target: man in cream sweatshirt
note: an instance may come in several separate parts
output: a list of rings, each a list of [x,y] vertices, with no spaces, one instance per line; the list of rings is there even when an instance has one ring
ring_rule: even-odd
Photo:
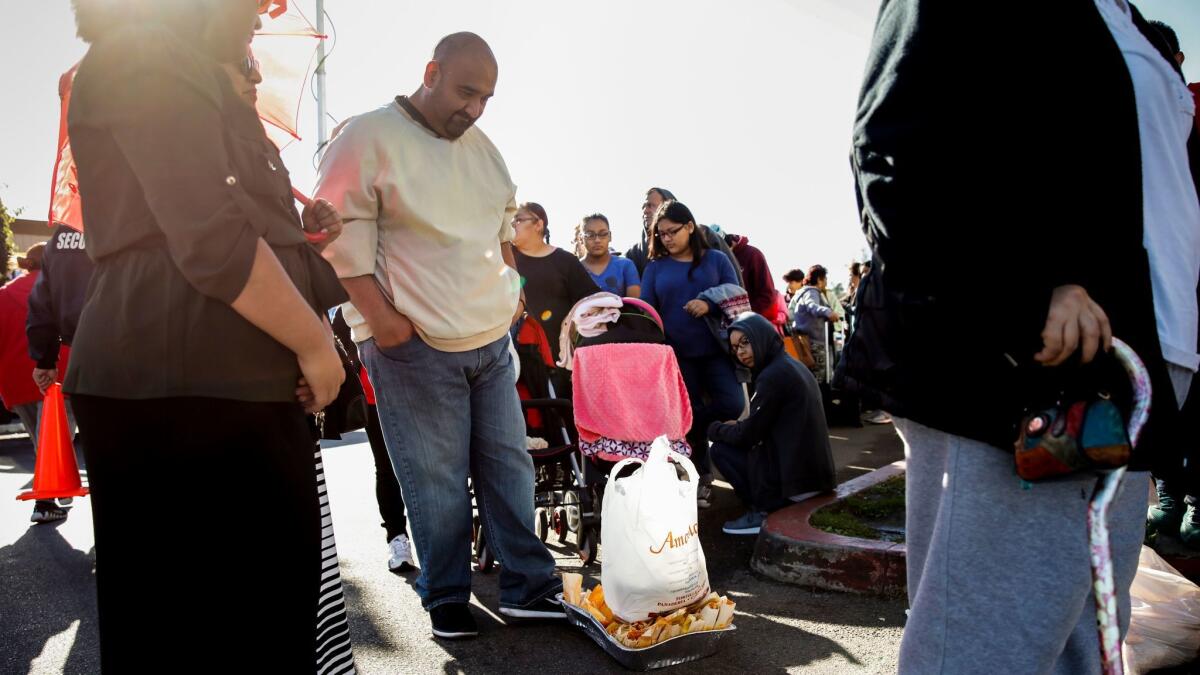
[[[482,533],[500,561],[500,613],[517,618],[564,618],[554,596],[561,588],[552,557],[532,530],[534,469],[527,451],[508,332],[524,303],[511,248],[516,191],[502,156],[475,124],[495,90],[498,67],[490,47],[476,34],[457,33],[440,40],[416,93],[348,120],[336,134],[321,162],[316,193],[336,205],[345,222],[343,234],[324,251],[352,299],[343,309],[376,392],[385,440],[408,507],[421,571],[416,585],[437,637],[450,639],[476,636],[477,627],[469,611],[472,510],[466,479],[471,475],[482,521]]]

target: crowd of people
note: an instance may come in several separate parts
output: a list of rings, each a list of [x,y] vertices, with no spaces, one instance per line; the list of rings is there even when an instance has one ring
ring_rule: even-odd
[[[319,447],[321,416],[351,378],[365,393],[378,503],[394,572],[420,567],[414,586],[437,638],[459,640],[479,633],[470,609],[473,504],[500,565],[499,613],[512,619],[563,619],[554,560],[534,530],[534,470],[519,399],[511,330],[523,319],[539,323],[558,362],[564,322],[578,302],[601,292],[642,300],[657,312],[687,389],[693,422],[686,439],[700,477],[697,506],[710,507],[716,474],[729,483],[746,512],[723,526],[730,535],[758,535],[768,513],[835,488],[829,425],[894,422],[906,446],[909,617],[899,659],[903,672],[1097,671],[1101,668],[1083,514],[1095,477],[1083,473],[1030,487],[1012,478],[1013,431],[1026,410],[1084,387],[1116,388],[1107,354],[1115,334],[1142,355],[1154,386],[1153,415],[1109,519],[1123,630],[1147,512],[1150,531],[1200,543],[1190,386],[1199,366],[1200,211],[1195,103],[1179,72],[1184,57],[1169,26],[1148,23],[1124,0],[1057,6],[1032,25],[998,7],[983,38],[999,40],[977,65],[992,85],[960,94],[978,106],[929,107],[953,65],[966,9],[907,0],[883,4],[856,121],[852,163],[871,259],[852,263],[840,293],[822,264],[786,272],[782,293],[750,237],[701,222],[682,198],[662,186],[645,191],[638,242],[618,252],[608,216],[593,212],[576,221],[572,251],[551,245],[550,214],[537,202],[521,201],[500,151],[476,125],[496,91],[498,60],[482,37],[458,32],[439,41],[414,91],[341,123],[321,159],[314,199],[297,211],[289,175],[253,108],[260,72],[249,45],[270,2],[154,3],[74,1],[79,34],[91,46],[76,75],[68,120],[88,236],[62,225],[17,261],[24,274],[0,288],[0,398],[36,437],[40,400],[52,383],[63,382],[90,476],[103,668],[116,672],[187,651],[196,668],[220,668],[236,653],[239,667],[336,674],[355,668]],[[1013,33],[1089,59],[1088,72],[1005,46]],[[273,509],[272,527],[214,515],[249,492]],[[188,557],[144,545],[145,531],[187,532]],[[944,278],[937,264],[970,249],[976,273],[970,281]],[[160,510],[144,494],[165,475],[186,499]],[[39,500],[34,523],[67,518],[69,501]],[[1147,509],[1148,470],[1157,478],[1158,505]],[[1055,261],[1010,267],[1040,249]],[[224,648],[202,650],[219,624]],[[1091,115],[1078,116],[1078,97],[1087,93]],[[557,384],[569,398],[572,384],[564,369]],[[249,587],[256,602],[230,606]],[[1056,180],[1065,160],[1075,180]],[[965,157],[962,138],[979,140]]]

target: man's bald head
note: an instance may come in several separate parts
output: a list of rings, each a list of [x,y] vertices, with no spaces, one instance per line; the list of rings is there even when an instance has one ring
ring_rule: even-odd
[[[486,41],[477,34],[470,32],[458,32],[446,36],[437,43],[431,59],[445,66],[460,58],[476,60],[495,65],[496,61],[494,54]]]
[[[468,130],[483,113],[487,103],[494,93],[498,74],[497,61],[489,45],[479,35],[468,32],[459,32],[444,37],[435,47],[432,60],[426,66],[423,86],[410,98],[437,133],[444,138],[457,139]]]

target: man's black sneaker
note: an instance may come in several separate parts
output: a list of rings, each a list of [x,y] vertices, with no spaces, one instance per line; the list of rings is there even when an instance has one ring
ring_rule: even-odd
[[[507,607],[502,605],[499,610],[501,614],[511,618],[534,619],[566,619],[566,614],[560,603],[554,597],[546,597],[525,607]]]
[[[476,622],[470,612],[468,603],[446,603],[433,608],[429,612],[432,624],[433,636],[445,639],[461,639],[475,637],[479,634]]]

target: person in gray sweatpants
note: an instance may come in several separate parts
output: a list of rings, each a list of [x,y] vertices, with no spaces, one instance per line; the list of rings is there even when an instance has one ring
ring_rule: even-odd
[[[858,290],[856,329],[844,350],[834,385],[872,397],[892,416],[906,445],[909,616],[901,643],[900,673],[1099,673],[1102,659],[1090,581],[1087,508],[1098,479],[1091,471],[1024,485],[1015,472],[1014,449],[1022,419],[1032,412],[1107,392],[1127,415],[1127,376],[1103,354],[1118,337],[1142,358],[1153,390],[1151,412],[1108,518],[1120,632],[1128,628],[1131,585],[1142,540],[1150,471],[1181,475],[1178,449],[1194,442],[1194,423],[1179,411],[1195,373],[1200,367],[1197,283],[1200,278],[1200,137],[1194,126],[1194,106],[1178,65],[1163,39],[1128,0],[1028,4],[883,0],[854,124],[851,160],[861,224],[875,263]],[[961,279],[946,276],[946,263],[970,255],[971,275]],[[971,61],[971,79],[960,76],[964,57]]]
[[[986,444],[941,432],[906,419],[894,418],[895,427],[905,442],[907,577],[911,614],[904,631],[927,639],[903,639],[900,658],[904,673],[1042,673],[1099,673],[1100,649],[1092,592],[1086,513],[1097,478],[1084,474],[1025,487],[1013,471],[1012,456]],[[1128,588],[1136,572],[1148,497],[1148,472],[1128,472],[1110,511],[1110,537],[1117,588]],[[1122,632],[1128,628],[1130,604],[1128,592],[1118,596]],[[995,624],[1002,621],[1009,626],[1001,631]]]

